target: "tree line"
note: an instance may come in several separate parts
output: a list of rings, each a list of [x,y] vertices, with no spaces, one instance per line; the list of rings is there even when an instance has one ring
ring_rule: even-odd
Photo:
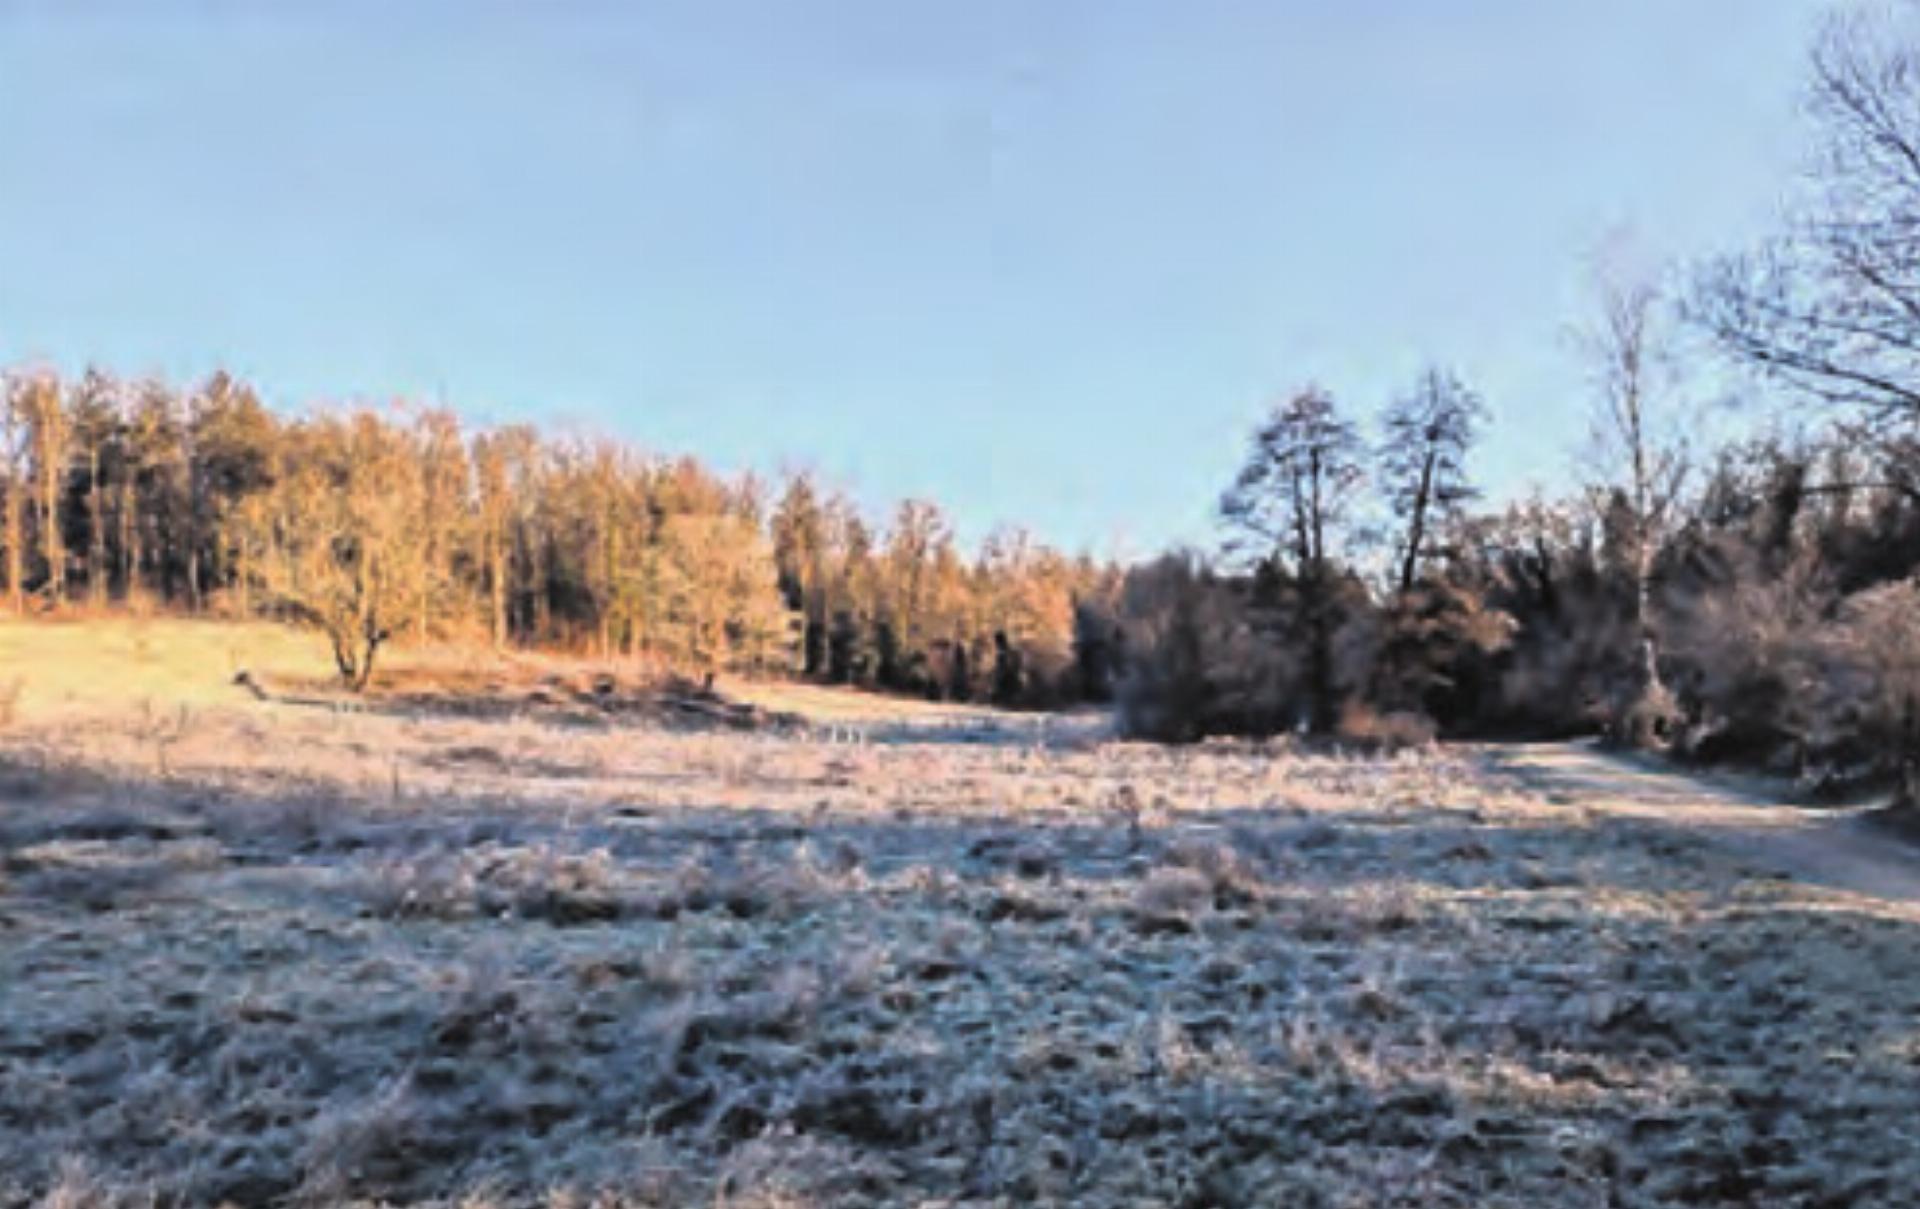
[[[1486,415],[1475,392],[1441,369],[1424,374],[1365,431],[1325,389],[1307,387],[1282,401],[1253,435],[1245,464],[1222,498],[1221,517],[1237,539],[1220,558],[1172,555],[1129,575],[1115,617],[1131,637],[1131,669],[1121,683],[1121,716],[1135,733],[1168,740],[1300,730],[1389,740],[1430,734],[1601,734],[1702,758],[1750,761],[1838,786],[1882,783],[1920,801],[1920,164],[1920,18],[1907,8],[1894,15],[1836,17],[1816,44],[1808,106],[1815,134],[1810,187],[1766,246],[1661,276],[1605,274],[1582,348],[1593,371],[1594,446],[1582,485],[1562,495],[1484,507],[1465,467]],[[1709,358],[1736,369],[1754,434],[1717,449],[1698,446],[1680,337],[1703,337]]]
[[[1836,19],[1812,55],[1813,187],[1766,246],[1659,277],[1605,275],[1585,338],[1595,444],[1577,489],[1489,507],[1469,470],[1489,414],[1477,392],[1446,368],[1428,369],[1365,423],[1327,388],[1305,386],[1272,407],[1219,501],[1228,544],[1212,556],[1182,550],[1128,569],[1065,555],[1010,529],[965,552],[936,505],[910,500],[877,526],[845,495],[801,474],[772,491],[751,477],[721,478],[691,459],[647,458],[614,442],[552,440],[525,426],[468,434],[450,412],[353,410],[283,417],[226,374],[185,391],[157,382],[15,373],[0,418],[0,581],[8,606],[122,603],[302,621],[326,633],[343,680],[364,687],[381,645],[396,636],[563,648],[687,669],[738,669],[959,700],[1038,706],[1113,700],[1126,733],[1166,741],[1301,732],[1388,743],[1433,736],[1597,733],[1697,756],[1751,761],[1841,784],[1887,782],[1920,796],[1920,147],[1920,16]],[[1724,449],[1698,447],[1676,334],[1703,337],[1746,383],[1746,410],[1773,421]]]
[[[775,495],[750,475],[724,479],[690,458],[648,458],[612,440],[552,441],[526,425],[468,434],[450,410],[353,408],[288,417],[268,408],[249,385],[223,372],[188,390],[89,370],[73,381],[31,369],[10,374],[0,419],[0,600],[10,609],[125,606],[301,622],[324,632],[343,681],[364,688],[383,644],[397,638],[567,649],[687,671],[739,670],[1010,705],[1050,704],[1086,695],[1072,642],[1076,607],[1116,589],[1118,571],[1087,558],[1069,558],[1012,529],[996,532],[974,556],[963,555],[941,510],[921,500],[902,503],[886,526],[872,526],[847,496],[798,474]]]

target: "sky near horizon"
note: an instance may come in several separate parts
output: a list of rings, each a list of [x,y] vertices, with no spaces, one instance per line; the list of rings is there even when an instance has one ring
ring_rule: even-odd
[[[1587,379],[1566,332],[1582,315],[1593,252],[1624,225],[1660,260],[1740,246],[1767,229],[1802,155],[1796,111],[1818,0],[1453,0],[1196,0],[1033,0],[488,4],[0,3],[0,360],[195,379],[222,365],[251,380],[275,406],[401,397],[452,404],[474,423],[526,420],[764,473],[810,467],[879,513],[907,495],[938,500],[969,541],[1008,521],[1060,545],[1126,555],[1212,538],[1211,508],[1263,406],[1308,381],[1370,415],[1432,359],[1453,366],[1486,396],[1494,417],[1476,468],[1498,494],[1562,485],[1585,423]]]

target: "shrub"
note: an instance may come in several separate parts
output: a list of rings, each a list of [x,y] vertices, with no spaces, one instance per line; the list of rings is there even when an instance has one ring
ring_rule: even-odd
[[[1169,556],[1128,578],[1123,609],[1128,663],[1117,689],[1119,729],[1130,737],[1185,743],[1220,734],[1270,734],[1291,727],[1298,698],[1299,667],[1284,646],[1256,636],[1242,591],[1200,566],[1192,556]]]

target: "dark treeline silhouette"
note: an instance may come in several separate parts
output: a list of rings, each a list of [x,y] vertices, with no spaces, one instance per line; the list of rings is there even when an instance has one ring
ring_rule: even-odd
[[[1221,562],[1174,555],[1130,574],[1113,617],[1131,659],[1119,686],[1122,721],[1136,734],[1170,740],[1299,730],[1390,742],[1438,733],[1520,735],[1591,733],[1707,759],[1741,760],[1844,785],[1887,784],[1908,804],[1920,798],[1920,299],[1920,19],[1904,8],[1897,16],[1837,18],[1817,43],[1810,100],[1816,184],[1779,238],[1756,252],[1699,265],[1673,288],[1617,271],[1602,273],[1597,316],[1583,345],[1594,372],[1592,453],[1584,483],[1562,496],[1482,510],[1464,467],[1485,412],[1471,390],[1444,372],[1428,372],[1366,432],[1317,386],[1281,402],[1254,434],[1247,462],[1222,499],[1222,517],[1239,537]],[[1748,383],[1745,411],[1769,416],[1771,435],[1703,451],[1689,440],[1675,336],[1702,336]]]
[[[1117,591],[1117,570],[1053,552],[1013,529],[993,534],[976,557],[963,557],[940,511],[922,502],[903,503],[888,527],[871,528],[848,499],[796,476],[774,500],[750,477],[725,481],[690,459],[647,459],[613,442],[554,442],[523,426],[467,436],[451,412],[360,409],[289,418],[268,409],[250,387],[222,373],[188,391],[155,381],[123,382],[95,370],[67,383],[47,371],[11,374],[0,424],[0,594],[10,609],[121,606],[302,621],[326,634],[342,679],[364,688],[382,644],[399,637],[568,649],[692,670],[743,669],[957,699],[1037,706],[1101,693],[1074,658],[1075,612]]]
[[[1180,742],[1210,735],[1315,731],[1364,740],[1414,740],[1438,733],[1527,737],[1601,733],[1702,758],[1764,763],[1782,772],[1883,780],[1912,773],[1920,683],[1920,494],[1904,486],[1917,468],[1898,449],[1863,448],[1846,433],[1753,439],[1716,452],[1674,507],[1657,549],[1643,560],[1642,526],[1626,486],[1555,501],[1537,499],[1432,525],[1436,547],[1414,579],[1365,572],[1332,553],[1317,565],[1275,553],[1246,568],[1213,568],[1193,555],[1173,555],[1129,573],[1115,617],[1131,658],[1119,685],[1122,719],[1135,734]]]

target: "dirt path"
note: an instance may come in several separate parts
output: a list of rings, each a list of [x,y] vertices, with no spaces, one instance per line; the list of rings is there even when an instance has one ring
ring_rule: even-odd
[[[1611,756],[1586,743],[1515,745],[1488,749],[1486,757],[1492,768],[1517,777],[1551,801],[1615,816],[1642,819],[1697,832],[1759,867],[1805,881],[1912,907],[1920,916],[1920,849],[1886,833],[1857,809],[1812,809],[1785,803],[1756,788],[1700,779],[1628,758]]]

